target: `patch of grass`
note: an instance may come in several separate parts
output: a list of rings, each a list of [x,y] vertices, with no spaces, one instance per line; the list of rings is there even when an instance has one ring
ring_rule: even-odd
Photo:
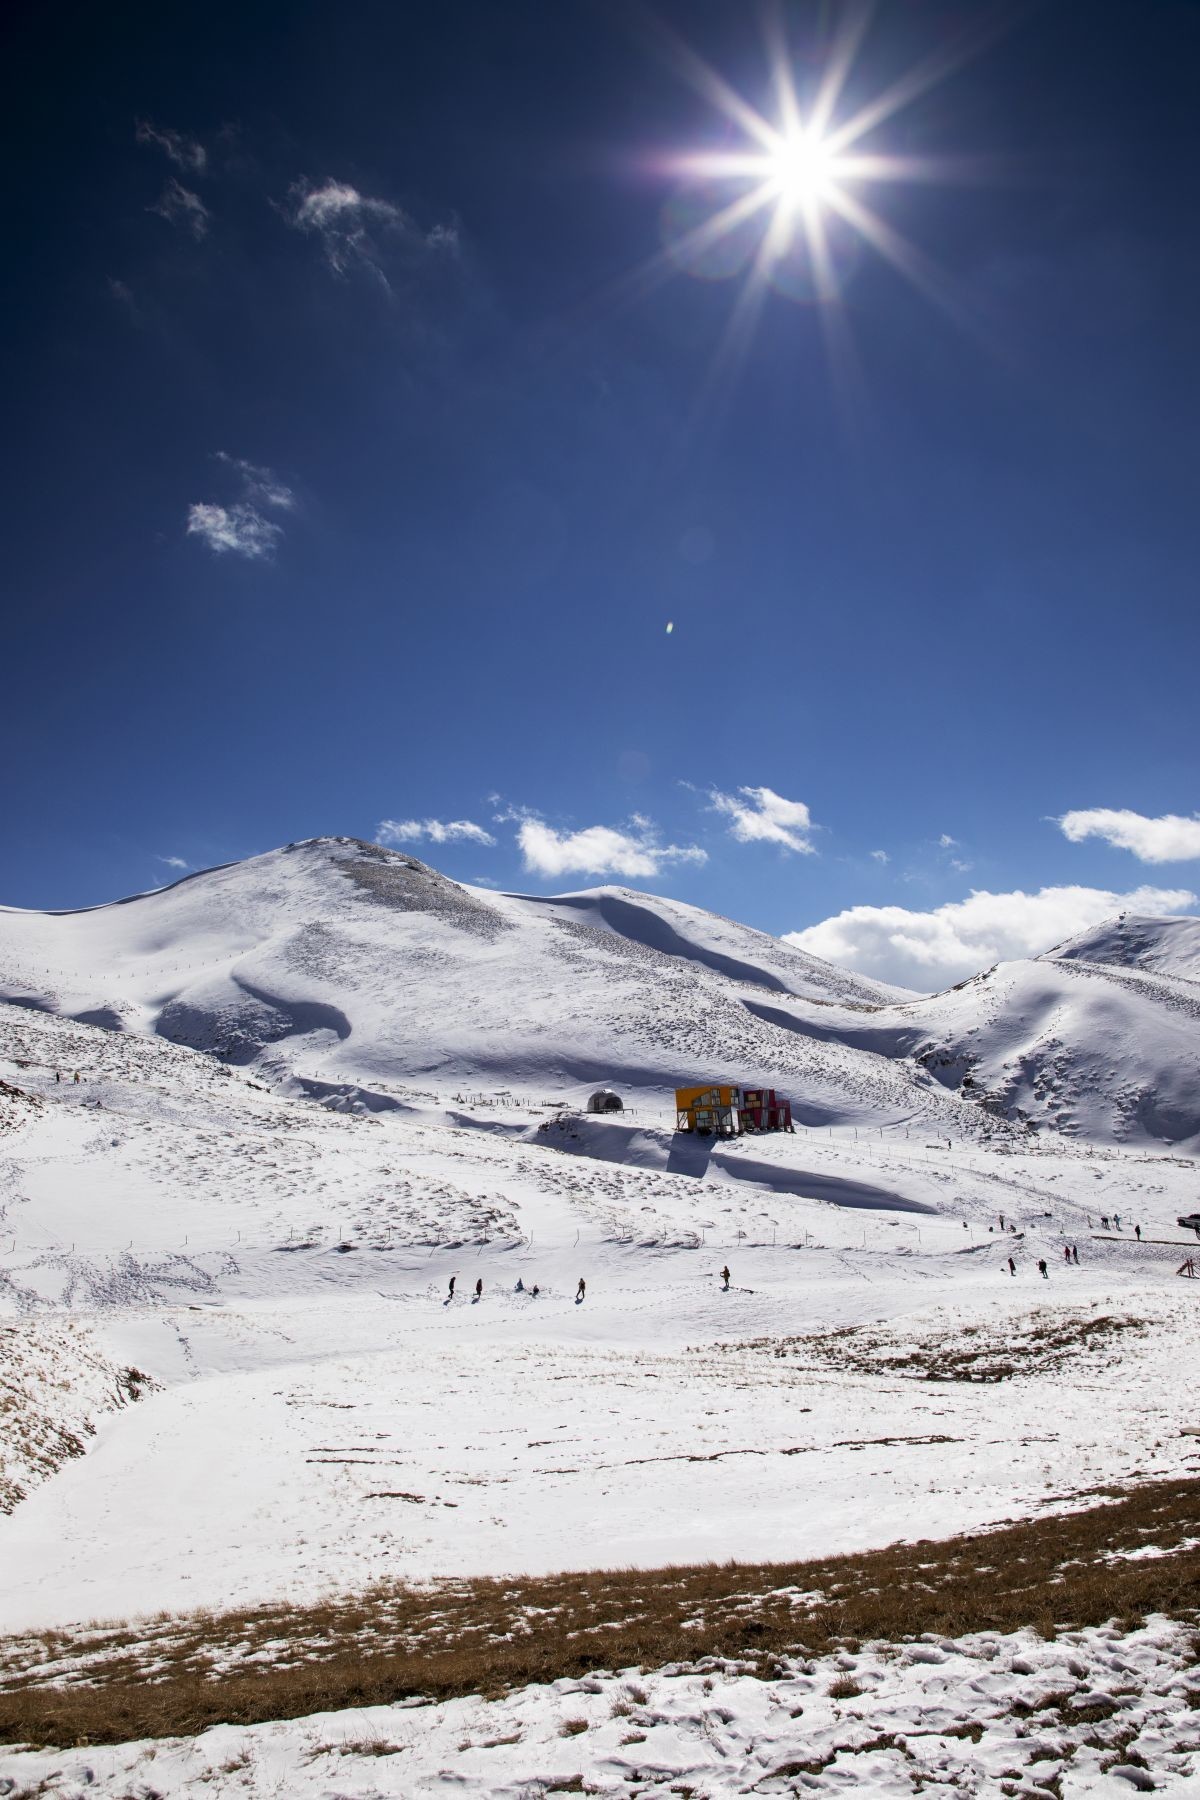
[[[1200,1479],[1150,1482],[1089,1506],[980,1533],[797,1564],[713,1564],[450,1582],[417,1589],[392,1586],[305,1606],[282,1606],[24,1637],[0,1643],[0,1741],[62,1746],[198,1733],[219,1722],[246,1724],[418,1698],[430,1701],[465,1695],[498,1695],[528,1684],[580,1679],[594,1671],[694,1666],[705,1658],[766,1674],[780,1659],[826,1655],[852,1642],[890,1642],[1024,1628],[1070,1630],[1159,1613],[1182,1620],[1200,1616],[1200,1548],[1180,1549],[1200,1525]],[[1071,1726],[1088,1722],[1099,1701],[1061,1713]],[[622,1696],[633,1706],[646,1704],[645,1688],[627,1681]],[[1129,1560],[1129,1549],[1153,1543],[1163,1555]]]
[[[589,1721],[585,1718],[579,1717],[562,1720],[559,1729],[559,1735],[566,1737],[582,1734],[589,1729]]]
[[[829,1697],[835,1699],[846,1699],[860,1696],[863,1691],[862,1687],[852,1676],[842,1675],[834,1680],[827,1690]]]
[[[884,1373],[924,1381],[995,1382],[1060,1368],[1093,1352],[1106,1350],[1121,1333],[1146,1331],[1146,1321],[1129,1315],[1093,1315],[1084,1311],[1040,1309],[1025,1321],[1013,1321],[1002,1335],[990,1337],[983,1326],[945,1331],[930,1327],[923,1343],[914,1346],[907,1331],[902,1337],[888,1325],[848,1326],[821,1333],[722,1345],[723,1350],[761,1349],[779,1358],[797,1357],[811,1364],[868,1374]]]

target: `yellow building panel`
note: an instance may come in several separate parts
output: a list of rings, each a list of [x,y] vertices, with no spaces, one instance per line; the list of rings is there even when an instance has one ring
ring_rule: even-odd
[[[675,1091],[677,1109],[683,1111],[699,1106],[727,1108],[737,1104],[737,1087],[726,1085],[705,1084],[678,1088]]]

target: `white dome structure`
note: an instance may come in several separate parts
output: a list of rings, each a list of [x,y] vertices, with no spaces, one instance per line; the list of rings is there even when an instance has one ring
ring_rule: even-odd
[[[615,1091],[607,1088],[601,1088],[592,1093],[587,1102],[587,1112],[593,1114],[619,1112],[624,1110],[623,1101]]]

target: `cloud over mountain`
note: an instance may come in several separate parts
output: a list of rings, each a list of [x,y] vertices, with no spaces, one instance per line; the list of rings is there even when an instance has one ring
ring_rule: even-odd
[[[1143,887],[1125,894],[1081,886],[1046,887],[1035,893],[973,891],[968,898],[922,912],[898,906],[854,906],[803,930],[785,934],[784,941],[831,961],[888,982],[925,991],[939,990],[1000,961],[1039,955],[1057,943],[1123,910],[1152,914],[1175,914],[1197,905],[1197,896],[1190,891]]]

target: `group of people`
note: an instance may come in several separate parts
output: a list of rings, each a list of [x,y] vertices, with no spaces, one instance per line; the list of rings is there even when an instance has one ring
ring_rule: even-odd
[[[527,1293],[535,1300],[540,1294],[540,1286],[536,1283],[527,1290],[522,1278],[518,1277],[514,1292],[521,1294]],[[575,1299],[577,1304],[582,1303],[586,1295],[586,1280],[581,1277],[578,1283]],[[447,1304],[453,1302],[456,1293],[457,1275],[452,1275],[449,1280]],[[482,1299],[484,1283],[481,1276],[475,1283],[473,1304],[478,1302]]]

